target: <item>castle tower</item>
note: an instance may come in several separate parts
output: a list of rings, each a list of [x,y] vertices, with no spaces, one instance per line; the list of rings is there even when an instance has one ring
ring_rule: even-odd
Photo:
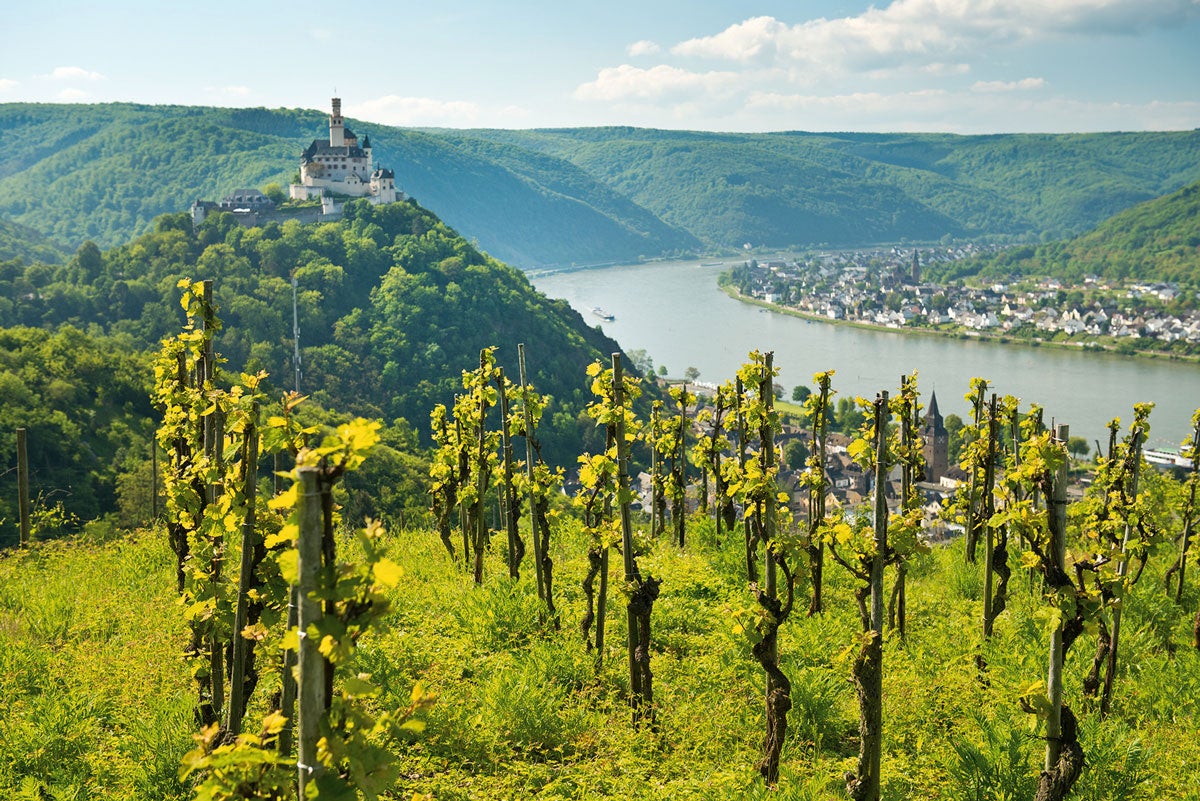
[[[939,410],[935,391],[931,396],[921,433],[923,440],[923,455],[925,463],[925,481],[933,483],[938,482],[947,472],[949,468],[948,457],[949,435]]]
[[[332,147],[341,147],[345,145],[344,126],[344,120],[341,113],[341,102],[340,98],[334,97],[332,100],[332,112],[329,118],[329,145]]]

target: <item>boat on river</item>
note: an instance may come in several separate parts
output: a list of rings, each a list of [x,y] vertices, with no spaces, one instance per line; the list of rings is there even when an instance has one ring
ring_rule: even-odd
[[[592,314],[601,319],[607,321],[611,321],[615,320],[615,315],[606,311],[599,307],[594,307],[590,310]]]

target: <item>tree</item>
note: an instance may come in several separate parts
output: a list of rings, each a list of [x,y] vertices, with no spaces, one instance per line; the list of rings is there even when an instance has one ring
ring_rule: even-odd
[[[948,461],[951,463],[957,463],[960,459],[963,442],[963,431],[964,423],[962,419],[959,415],[952,413],[945,416],[944,423],[948,436]]]
[[[668,368],[664,365],[660,365],[658,369],[658,374],[663,377],[666,377],[668,374]]]
[[[263,194],[267,197],[274,203],[278,205],[284,202],[288,198],[280,184],[275,181],[264,186],[262,190]]]
[[[796,438],[789,441],[784,448],[783,455],[783,459],[784,463],[789,470],[797,470],[804,466],[809,454],[809,449],[801,439]]]
[[[700,375],[700,371],[693,366],[688,366],[684,372],[684,380],[690,383],[697,380]]]
[[[798,403],[804,403],[811,394],[811,389],[805,385],[801,384],[794,387],[791,396],[792,401]]]
[[[1086,438],[1079,436],[1070,436],[1067,445],[1067,450],[1073,456],[1080,458],[1085,458],[1090,452],[1090,446]]]
[[[644,376],[653,376],[655,370],[653,360],[645,349],[635,349],[627,352],[627,356],[637,371]]]

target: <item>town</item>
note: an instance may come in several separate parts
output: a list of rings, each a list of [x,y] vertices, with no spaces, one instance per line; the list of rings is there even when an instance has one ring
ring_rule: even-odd
[[[940,284],[922,280],[926,270],[944,273],[946,264],[994,252],[997,247],[966,244],[922,249],[900,247],[818,254],[792,260],[779,259],[746,261],[721,278],[727,291],[806,316],[893,329],[915,329],[963,336],[988,337],[1008,341],[1111,350],[1127,354],[1145,352],[1183,356],[1200,356],[1200,311],[1196,310],[1195,296],[1172,283],[1124,283],[1087,275],[1081,285],[1071,285],[1054,278],[1014,277],[990,282],[955,279]]]

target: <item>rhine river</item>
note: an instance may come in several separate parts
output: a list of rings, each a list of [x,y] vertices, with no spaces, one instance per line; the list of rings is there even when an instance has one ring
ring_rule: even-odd
[[[582,314],[588,324],[599,325],[627,351],[643,349],[675,378],[691,365],[700,371],[700,381],[719,383],[732,377],[750,350],[773,351],[787,399],[796,384],[811,384],[813,373],[833,368],[836,397],[873,396],[882,389],[895,394],[901,375],[918,371],[923,404],[932,390],[937,392],[940,411],[968,418],[968,405],[963,398],[974,375],[988,379],[998,393],[1019,396],[1024,407],[1033,401],[1045,407],[1047,419],[1071,425],[1071,434],[1106,442],[1106,423],[1115,416],[1128,424],[1134,402],[1154,401],[1149,446],[1176,448],[1190,433],[1190,415],[1200,404],[1200,365],[1051,348],[1038,348],[974,340],[868,330],[796,318],[731,299],[718,288],[717,277],[728,266],[700,266],[694,261],[617,266],[531,276],[535,287],[550,297],[563,298]],[[590,312],[596,306],[616,317],[604,322]]]

